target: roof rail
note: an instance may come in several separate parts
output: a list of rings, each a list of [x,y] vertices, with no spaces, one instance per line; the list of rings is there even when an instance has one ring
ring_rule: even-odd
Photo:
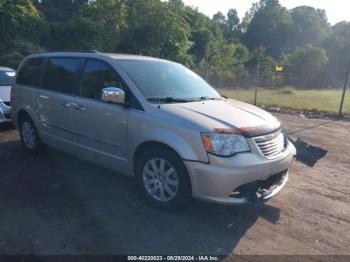
[[[46,53],[63,53],[61,52],[68,53],[66,52],[73,53],[99,53],[99,51],[93,50],[61,50],[57,51],[53,51],[45,52]]]

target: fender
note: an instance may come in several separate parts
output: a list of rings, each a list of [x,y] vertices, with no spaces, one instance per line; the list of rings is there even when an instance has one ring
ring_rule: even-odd
[[[133,160],[134,154],[139,147],[143,144],[147,142],[156,142],[161,143],[173,149],[183,160],[188,161],[193,161],[207,163],[209,162],[209,160],[205,150],[200,150],[196,151],[191,147],[189,142],[186,141],[186,139],[175,132],[167,129],[157,128],[153,128],[148,130],[146,135],[133,136],[133,146],[130,147],[129,155],[129,159]],[[200,136],[198,138],[198,142],[202,144]],[[130,161],[131,167],[132,167],[134,161]],[[135,142],[135,137],[137,139]]]

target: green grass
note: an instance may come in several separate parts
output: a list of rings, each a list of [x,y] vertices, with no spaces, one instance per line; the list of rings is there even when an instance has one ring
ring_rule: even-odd
[[[332,113],[338,113],[342,92],[342,90],[300,90],[289,87],[284,87],[286,88],[272,90],[259,88],[258,91],[257,100],[259,105],[268,105],[283,108],[311,111],[327,112]],[[254,103],[254,89],[221,89],[220,92],[228,97],[250,103]],[[350,92],[347,92],[344,103],[344,108],[343,112],[350,115]]]

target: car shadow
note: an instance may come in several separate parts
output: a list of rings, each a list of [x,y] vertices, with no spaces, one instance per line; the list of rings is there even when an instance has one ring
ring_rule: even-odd
[[[280,209],[266,204],[239,206],[224,206],[196,201],[184,210],[173,212],[162,211],[148,205],[137,189],[133,179],[119,175],[112,171],[87,163],[69,155],[53,150],[46,150],[44,154],[32,156],[22,150],[19,140],[0,143],[0,165],[5,168],[0,177],[0,207],[1,211],[0,222],[0,254],[30,254],[34,255],[57,254],[89,254],[170,255],[227,255],[240,252],[234,249],[241,239],[260,217],[273,224],[278,222],[280,215]]]
[[[0,133],[3,132],[4,132],[14,129],[14,127],[12,123],[8,122],[3,122],[5,123],[1,123],[0,126]]]

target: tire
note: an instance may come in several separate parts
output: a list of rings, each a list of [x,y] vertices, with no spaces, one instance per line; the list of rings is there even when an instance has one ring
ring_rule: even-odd
[[[191,201],[191,185],[187,170],[182,160],[177,154],[166,148],[158,147],[145,152],[137,160],[135,169],[137,182],[144,195],[152,205],[158,208],[169,210],[174,210],[186,207]]]
[[[42,150],[43,146],[40,140],[40,138],[37,130],[32,119],[27,115],[25,115],[20,119],[19,124],[19,129],[21,141],[24,148],[31,153],[37,154],[38,153]]]

